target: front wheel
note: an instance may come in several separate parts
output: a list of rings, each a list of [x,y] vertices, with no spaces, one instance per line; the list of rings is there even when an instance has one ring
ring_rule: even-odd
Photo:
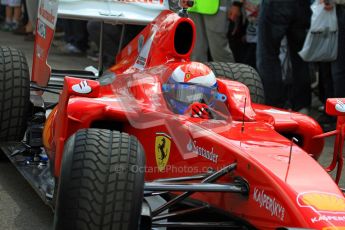
[[[54,229],[59,230],[78,229],[82,230],[91,229],[130,230],[138,229],[143,198],[144,180],[144,172],[145,158],[142,147],[136,138],[127,134],[114,131],[98,129],[84,129],[71,136],[65,145],[61,169],[61,174],[58,189],[58,194],[55,214]]]
[[[0,46],[0,142],[17,141],[21,141],[24,135],[27,125],[28,110],[30,89],[30,77],[26,58],[22,52],[12,48]]]

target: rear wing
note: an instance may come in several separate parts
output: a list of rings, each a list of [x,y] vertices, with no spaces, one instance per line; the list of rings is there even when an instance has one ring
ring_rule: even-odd
[[[164,10],[169,8],[169,0],[40,0],[38,14],[34,49],[31,81],[42,87],[47,87],[50,77],[56,73],[60,78],[66,75],[70,75],[72,71],[55,71],[51,69],[47,62],[50,47],[52,43],[54,35],[57,18],[63,18],[85,20],[98,20],[102,22],[114,24],[128,24],[145,25],[151,22]],[[84,75],[95,75],[90,72],[88,72]],[[79,71],[78,75],[82,76],[84,74]]]
[[[162,0],[90,0],[59,0],[59,6],[58,13],[60,18],[79,19],[88,20],[90,19],[102,21],[107,23],[118,24],[126,24],[145,25],[153,21],[153,20],[162,10],[169,9],[168,1]]]

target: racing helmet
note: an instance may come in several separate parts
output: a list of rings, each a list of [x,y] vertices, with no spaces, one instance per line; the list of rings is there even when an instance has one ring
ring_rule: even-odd
[[[220,94],[217,89],[218,85],[215,75],[211,69],[207,66],[201,63],[195,62],[191,62],[189,63],[183,64],[175,68],[168,80],[167,83],[162,85],[162,90],[165,98],[172,111],[179,114],[184,114],[188,108],[192,103],[197,102],[203,103],[209,106],[209,107],[213,107],[216,100],[223,101],[227,100],[225,94]]]

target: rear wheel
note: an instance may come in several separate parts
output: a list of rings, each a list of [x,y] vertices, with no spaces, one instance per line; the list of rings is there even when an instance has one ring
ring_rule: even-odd
[[[64,230],[73,229],[98,229],[121,230],[129,230],[138,229],[143,198],[145,157],[141,146],[136,138],[127,134],[114,131],[95,129],[85,129],[79,131],[70,137],[65,146],[62,163],[60,180],[55,214],[54,229]]]
[[[30,77],[26,58],[22,52],[12,48],[0,46],[0,142],[17,141],[21,141],[24,135],[27,125],[27,112],[29,107],[30,81]]]
[[[255,103],[264,104],[265,101],[263,85],[260,77],[255,69],[247,65],[238,63],[214,62],[204,63],[211,68],[217,77],[218,76],[223,77],[227,79],[240,82],[246,85],[249,89],[251,96],[251,100]]]

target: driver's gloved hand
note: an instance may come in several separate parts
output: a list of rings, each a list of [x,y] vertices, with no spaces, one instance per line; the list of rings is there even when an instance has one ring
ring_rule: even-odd
[[[194,102],[194,103],[190,105],[188,111],[192,112],[191,113],[191,116],[195,118],[212,119],[212,115],[210,110],[208,106],[209,105],[203,104],[205,103]]]

